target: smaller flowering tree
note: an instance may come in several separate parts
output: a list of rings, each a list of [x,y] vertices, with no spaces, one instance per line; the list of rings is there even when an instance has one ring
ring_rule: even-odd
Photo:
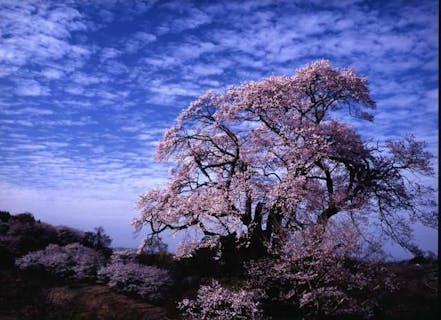
[[[159,303],[163,302],[170,291],[173,281],[168,271],[156,267],[143,265],[137,262],[138,258],[135,251],[116,251],[112,256],[110,264],[102,268],[98,272],[98,280],[119,292],[127,294],[135,294],[150,302]]]
[[[110,258],[110,264],[119,263],[127,264],[128,263],[138,263],[139,261],[139,255],[135,250],[131,249],[117,249],[112,252],[112,254]]]
[[[43,250],[32,252],[16,260],[16,265],[23,270],[32,270],[45,271],[56,275],[63,278],[78,280],[95,280],[97,271],[105,263],[105,259],[103,255],[95,250],[81,245],[77,243],[73,243],[65,246],[61,246],[53,244],[49,245]]]
[[[210,285],[201,286],[198,292],[195,300],[184,299],[178,304],[178,308],[182,313],[185,319],[192,320],[216,320],[235,319],[258,320],[263,319],[263,315],[258,303],[254,292],[242,289],[235,291],[222,287],[217,281],[213,280]]]

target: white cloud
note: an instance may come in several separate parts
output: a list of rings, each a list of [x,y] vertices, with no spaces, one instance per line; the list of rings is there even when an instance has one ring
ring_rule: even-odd
[[[19,126],[29,127],[33,127],[34,126],[34,122],[28,120],[10,119],[0,119],[0,123],[7,125],[13,125],[14,127],[18,125]]]
[[[26,108],[16,109],[17,108],[12,109],[2,110],[1,113],[5,115],[34,115],[38,116],[43,115],[50,115],[54,113],[54,111],[50,109],[39,108],[29,107],[24,107]]]
[[[81,86],[75,85],[68,85],[64,87],[64,90],[68,93],[74,95],[80,95],[84,93],[85,91]]]
[[[43,86],[38,82],[37,81],[28,79],[29,80],[21,80],[17,83],[15,92],[17,95],[24,96],[41,96],[48,95],[50,91],[48,87]]]
[[[177,58],[168,56],[165,56],[161,57],[148,57],[143,59],[143,63],[144,62],[150,65],[161,68],[166,68],[179,63],[179,61]]]
[[[67,119],[51,120],[47,120],[39,121],[39,125],[48,126],[84,126],[94,124],[98,123],[97,122],[89,117],[82,117],[78,120]]]
[[[61,4],[56,7],[44,2],[36,3],[26,1],[1,2],[0,6],[0,31],[3,36],[0,52],[0,64],[8,66],[22,67],[31,62],[34,63],[45,64],[50,61],[55,61],[62,58],[71,60],[78,64],[90,54],[89,50],[77,44],[70,43],[70,38],[73,32],[82,31],[86,30],[86,25],[81,14],[77,10],[65,5]]]
[[[76,83],[82,86],[86,86],[96,84],[107,81],[107,77],[100,77],[93,75],[91,75],[81,72],[77,73],[76,73],[72,76],[72,80]]]
[[[201,88],[197,85],[192,84],[188,83],[184,84],[165,83],[161,81],[152,81],[151,85],[149,89],[152,92],[157,93],[164,96],[175,96],[177,95],[182,96],[186,96],[195,97],[202,93]]]
[[[51,148],[55,148],[68,147],[69,145],[68,143],[64,142],[44,142],[44,145]]]
[[[143,32],[136,32],[133,38],[140,41],[144,44],[145,44],[156,41],[157,39],[157,38],[154,34]]]
[[[222,74],[224,70],[221,68],[215,65],[209,64],[196,64],[191,67],[189,71],[198,76],[202,76],[217,75]]]
[[[179,33],[188,30],[196,29],[204,25],[208,24],[212,22],[212,17],[207,14],[201,10],[190,5],[186,6],[182,6],[182,3],[178,2],[170,2],[163,5],[163,7],[171,9],[173,13],[178,14],[178,16],[174,17],[163,23],[156,28],[156,32],[161,35],[168,33]]]
[[[46,68],[41,71],[41,75],[49,79],[59,79],[63,77],[64,76],[64,72],[58,69],[50,68]]]
[[[149,44],[156,41],[157,39],[156,35],[150,33],[142,32],[136,32],[133,36],[128,39],[124,40],[123,43],[126,52],[131,53],[136,53],[136,52],[144,47]]]
[[[122,52],[121,51],[114,48],[103,48],[101,51],[100,58],[101,62],[111,59],[113,59],[121,55]]]
[[[424,97],[425,99],[425,105],[428,111],[435,112],[439,114],[439,90],[437,89],[433,89],[426,91]]]

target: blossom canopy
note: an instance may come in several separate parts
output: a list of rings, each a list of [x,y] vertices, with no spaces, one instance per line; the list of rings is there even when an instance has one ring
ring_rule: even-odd
[[[133,223],[139,230],[145,223],[154,236],[167,229],[180,230],[191,228],[203,234],[205,242],[222,236],[235,234],[259,248],[285,239],[290,232],[316,225],[326,226],[328,219],[341,212],[367,214],[371,212],[379,213],[385,227],[393,237],[405,246],[409,243],[409,227],[395,215],[397,211],[407,211],[426,222],[430,220],[415,202],[424,192],[422,186],[405,178],[406,170],[431,175],[430,154],[424,151],[424,144],[409,136],[403,141],[389,141],[383,146],[370,146],[352,127],[335,118],[336,110],[347,110],[350,115],[373,122],[371,111],[377,106],[369,94],[368,81],[350,69],[334,68],[327,60],[319,60],[295,71],[294,76],[274,76],[232,87],[221,93],[207,92],[183,110],[174,126],[167,130],[157,148],[156,158],[160,161],[172,161],[175,165],[171,172],[171,178],[166,188],[153,190],[141,195],[138,204],[142,214]],[[398,224],[405,233],[395,232]]]

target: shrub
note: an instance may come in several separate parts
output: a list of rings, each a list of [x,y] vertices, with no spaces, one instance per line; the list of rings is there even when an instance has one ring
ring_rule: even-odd
[[[46,249],[30,253],[16,260],[16,264],[20,269],[25,270],[45,271],[60,277],[77,280],[91,280],[95,278],[97,270],[100,266],[104,264],[104,259],[103,255],[95,250],[83,246],[77,243],[73,243],[65,246],[50,244]]]
[[[114,259],[112,263],[98,271],[98,277],[99,281],[105,283],[112,288],[121,293],[137,295],[150,302],[155,303],[159,303],[164,301],[173,283],[168,271],[151,266],[146,266],[133,262],[127,262],[115,261],[118,259]]]
[[[3,228],[2,232],[0,234],[0,243],[8,247],[11,252],[14,256],[20,256],[32,251],[41,250],[45,248],[48,244],[57,242],[57,232],[54,227],[46,223],[36,222],[30,214],[21,214],[16,216],[11,216],[7,224]]]
[[[164,243],[161,237],[150,237],[146,239],[145,239],[141,245],[138,249],[139,254],[143,252],[150,254],[160,253],[163,252],[167,252],[168,250],[168,244]]]
[[[8,220],[9,220],[11,216],[9,212],[7,211],[0,211],[0,222],[8,222]]]
[[[162,241],[161,237],[154,237],[145,239],[137,251],[137,262],[146,265],[154,265],[163,268],[172,269],[174,265],[174,256],[168,252],[168,245]]]
[[[5,211],[0,211],[0,265],[2,268],[6,267],[8,268],[13,266],[15,257],[21,256],[31,251],[44,249],[48,244],[56,241],[57,237],[55,228],[50,225],[40,222],[36,222],[32,214],[26,213],[15,215],[10,215],[10,213]]]
[[[291,306],[309,319],[321,318],[331,316],[343,317],[348,316],[353,316],[360,320],[372,317],[383,296],[395,289],[393,274],[388,273],[384,264],[372,261],[363,261],[356,258],[356,253],[360,250],[357,235],[353,230],[336,225],[330,224],[326,233],[316,229],[303,230],[297,234],[296,238],[289,242],[289,246],[284,247],[284,254],[280,254],[277,258],[268,258],[250,263],[247,268],[250,281],[250,287],[262,293],[261,300],[270,309],[275,309],[281,306]]]
[[[2,235],[6,235],[9,230],[9,225],[8,223],[4,223],[0,221],[0,236]]]
[[[70,227],[64,226],[58,226],[60,227],[56,227],[57,237],[57,244],[62,245],[66,245],[72,243],[82,243],[85,239],[85,232]]]
[[[97,249],[101,249],[108,248],[110,245],[112,241],[110,237],[104,233],[104,229],[100,226],[101,227],[96,227],[94,232],[85,232],[85,234],[84,245],[93,248]]]
[[[214,320],[237,319],[247,319],[252,320],[263,319],[262,313],[256,300],[255,294],[251,291],[243,290],[235,291],[222,287],[217,281],[213,280],[210,285],[200,287],[195,300],[183,299],[178,305],[178,309],[182,312],[185,319],[198,320]]]
[[[250,251],[246,246],[246,240],[237,237],[236,232],[228,235],[219,237],[215,236],[211,237],[205,237],[197,246],[195,250],[193,246],[186,248],[189,242],[185,242],[178,248],[176,256],[176,263],[185,275],[187,274],[210,278],[218,278],[228,276],[235,276],[243,274],[243,262],[254,258],[250,255]]]
[[[82,243],[86,235],[82,231],[65,226],[55,227],[49,224],[35,220],[32,214],[28,213],[24,213],[16,215],[11,215],[7,212],[0,212],[0,245],[3,247],[1,257],[7,257],[9,262],[9,257],[19,257],[33,251],[42,250],[50,244],[66,245],[72,243]],[[2,263],[3,266],[7,265]]]
[[[138,255],[135,249],[118,249],[114,250],[110,258],[110,264],[119,263],[125,264],[130,263],[138,263]]]
[[[35,218],[34,218],[33,214],[26,212],[27,213],[23,213],[12,216],[15,221],[22,223],[33,223],[35,222]]]
[[[4,245],[0,242],[0,269],[7,268],[13,267],[15,258],[13,253],[8,246]]]
[[[143,252],[139,254],[138,259],[139,263],[144,265],[148,265],[157,266],[161,268],[171,269],[175,266],[175,262],[172,254],[171,254],[167,252],[149,253]]]

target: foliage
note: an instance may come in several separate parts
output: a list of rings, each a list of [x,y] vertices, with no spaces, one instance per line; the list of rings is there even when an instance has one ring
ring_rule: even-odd
[[[331,222],[325,233],[316,226],[308,230],[299,231],[295,235],[296,239],[288,242],[284,248],[284,252],[275,259],[266,258],[248,264],[248,271],[251,288],[260,289],[262,301],[271,306],[290,305],[297,309],[309,319],[320,318],[327,316],[355,316],[360,319],[368,319],[372,318],[382,298],[388,293],[396,289],[394,282],[394,275],[387,270],[383,263],[373,261],[361,260],[355,258],[361,251],[358,234],[351,226],[343,222]]]
[[[121,260],[121,257],[115,257],[110,264],[100,269],[98,273],[98,280],[120,292],[128,294],[135,294],[150,302],[157,303],[163,302],[168,294],[173,282],[167,270],[151,266],[147,266],[128,260]]]
[[[179,247],[175,257],[179,269],[184,273],[188,275],[193,275],[205,277],[214,277],[237,276],[244,273],[243,262],[255,258],[254,254],[249,249],[247,241],[243,238],[239,238],[234,234],[221,237],[209,237],[209,242],[203,240],[197,244],[196,250],[193,243],[184,243]],[[185,250],[188,253],[184,254]]]
[[[31,224],[35,222],[35,218],[34,218],[33,214],[32,214],[28,212],[24,212],[26,213],[21,213],[14,216],[13,215],[13,220],[14,220],[21,223],[26,224]]]
[[[150,253],[146,253],[144,252],[138,255],[138,261],[140,264],[147,265],[157,266],[158,267],[168,269],[173,269],[175,266],[175,262],[174,255],[170,253],[166,252]]]
[[[167,252],[168,248],[168,244],[164,243],[161,237],[157,236],[158,237],[152,237],[144,240],[138,249],[138,253],[140,253],[144,252],[150,254],[165,252]]]
[[[84,232],[80,230],[65,226],[58,226],[60,227],[56,227],[57,237],[57,244],[62,245],[66,245],[72,243],[81,243],[85,241],[85,236],[86,236]]]
[[[214,320],[237,319],[243,319],[252,320],[263,319],[262,311],[260,310],[259,305],[256,301],[255,294],[251,291],[240,289],[242,290],[235,291],[222,287],[217,281],[213,280],[210,285],[202,286],[199,289],[195,300],[183,299],[178,305],[178,309],[180,309],[185,319],[198,320]]]
[[[122,264],[131,263],[135,263],[139,262],[139,256],[135,250],[131,249],[114,249],[110,258],[110,263],[124,263]]]
[[[141,214],[133,223],[138,230],[145,224],[153,237],[166,230],[187,230],[196,232],[195,237],[186,242],[181,252],[186,255],[201,244],[200,238],[216,247],[215,242],[228,235],[244,239],[253,259],[265,256],[270,246],[282,246],[296,230],[313,225],[326,226],[333,216],[348,215],[360,225],[374,213],[386,233],[405,247],[412,251],[410,221],[419,221],[432,226],[436,225],[436,213],[430,200],[431,190],[407,178],[408,173],[433,175],[430,161],[431,155],[424,150],[424,143],[417,141],[411,136],[399,141],[387,141],[383,144],[372,144],[364,141],[354,129],[334,116],[338,110],[348,109],[352,116],[371,121],[374,117],[366,111],[375,108],[375,102],[370,98],[367,80],[359,76],[351,69],[336,69],[326,61],[320,60],[297,70],[293,76],[272,76],[262,80],[231,87],[222,93],[209,92],[201,96],[179,115],[176,125],[166,131],[157,149],[157,159],[161,161],[174,161],[175,166],[171,171],[171,179],[165,189],[155,189],[141,195],[138,204]]]
[[[5,268],[5,269],[10,267],[14,265],[15,258],[13,253],[9,247],[0,242],[0,270]]]
[[[24,213],[10,216],[9,212],[2,212],[0,226],[0,253],[1,261],[0,265],[4,267],[9,267],[14,265],[14,259],[30,252],[43,249],[50,244],[66,245],[70,243],[83,243],[85,239],[85,235],[82,231],[72,228],[63,226],[55,227],[49,224],[35,220],[34,216],[29,213]]]
[[[8,222],[8,220],[9,220],[11,216],[9,212],[7,211],[0,211],[0,222]]]
[[[0,224],[0,245],[5,247],[4,253],[11,257],[15,257],[20,256],[32,251],[44,249],[49,243],[57,243],[58,240],[56,228],[48,224],[40,222],[35,220],[32,214],[28,213],[22,213],[24,214],[12,215],[6,220]]]
[[[104,231],[103,227],[99,226],[94,229],[95,230],[94,232],[90,232],[90,231],[85,233],[84,245],[88,246],[89,247],[97,249],[101,249],[108,248],[110,245],[112,241],[110,237],[104,233]]]
[[[105,260],[102,254],[95,250],[76,243],[61,246],[53,244],[49,245],[43,250],[32,252],[16,260],[16,265],[23,270],[45,271],[60,277],[77,280],[92,280],[96,277],[96,273],[99,267],[104,264]]]
[[[173,268],[174,263],[173,254],[168,252],[168,245],[163,242],[162,238],[158,237],[152,237],[148,239],[145,239],[139,247],[137,251],[137,259],[139,263],[146,265],[154,265],[159,267],[163,267],[168,269]]]

